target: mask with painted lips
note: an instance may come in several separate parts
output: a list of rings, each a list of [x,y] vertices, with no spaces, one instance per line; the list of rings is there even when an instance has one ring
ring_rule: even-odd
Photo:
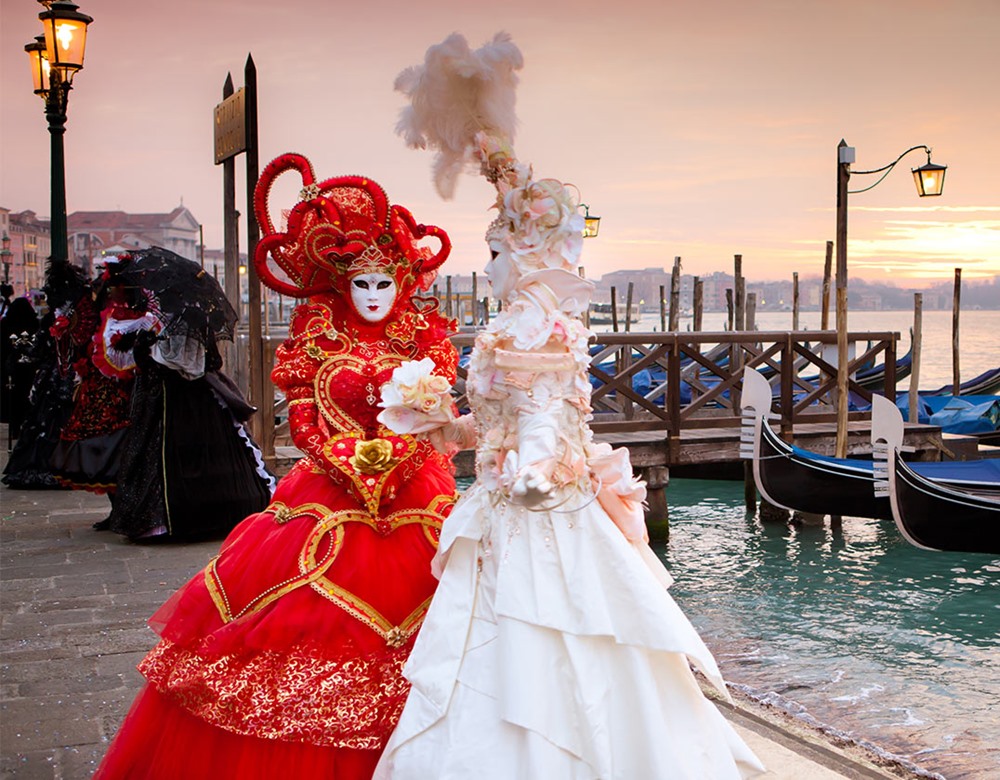
[[[350,287],[351,300],[356,310],[361,317],[368,322],[373,323],[381,322],[391,311],[395,302],[397,290],[396,284],[392,277],[378,273],[367,273],[358,275],[351,280]]]

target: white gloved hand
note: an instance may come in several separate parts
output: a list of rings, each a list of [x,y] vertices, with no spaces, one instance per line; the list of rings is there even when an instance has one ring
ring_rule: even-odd
[[[544,472],[533,465],[529,465],[520,470],[511,488],[511,497],[530,509],[541,504],[551,495],[554,486]]]

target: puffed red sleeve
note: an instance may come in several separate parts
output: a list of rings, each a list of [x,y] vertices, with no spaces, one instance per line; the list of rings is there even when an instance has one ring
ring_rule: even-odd
[[[330,463],[328,454],[324,452],[324,446],[331,436],[322,418],[315,398],[314,379],[322,363],[322,357],[310,353],[308,346],[314,339],[323,322],[322,311],[315,307],[305,305],[296,310],[292,318],[289,337],[276,351],[276,365],[272,373],[272,380],[285,394],[289,408],[289,426],[294,445],[309,456],[332,477],[342,482],[345,478],[343,474]]]

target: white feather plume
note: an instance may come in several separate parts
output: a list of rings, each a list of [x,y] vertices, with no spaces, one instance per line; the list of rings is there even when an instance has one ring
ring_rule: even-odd
[[[523,55],[507,33],[499,32],[491,41],[475,51],[471,50],[464,36],[455,32],[427,50],[423,64],[408,68],[397,76],[394,87],[409,98],[410,104],[401,111],[396,130],[412,148],[429,148],[437,152],[433,167],[433,177],[438,193],[445,199],[453,197],[457,176],[472,161],[476,134],[482,131],[508,144],[512,143],[516,124],[515,95],[518,78],[515,72],[523,66]]]

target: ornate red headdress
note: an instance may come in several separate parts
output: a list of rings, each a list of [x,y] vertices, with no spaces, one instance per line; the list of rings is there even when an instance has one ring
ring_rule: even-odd
[[[256,249],[254,263],[262,284],[285,295],[304,298],[329,292],[347,293],[348,281],[357,274],[375,272],[387,274],[395,279],[400,299],[408,297],[416,287],[428,287],[435,271],[450,254],[451,244],[445,232],[434,226],[417,224],[409,210],[397,205],[390,205],[383,189],[373,181],[363,176],[339,176],[316,182],[311,163],[302,155],[288,153],[280,156],[266,166],[256,186],[254,201],[255,211],[263,236]],[[298,201],[288,214],[286,231],[278,232],[272,223],[268,209],[270,190],[276,179],[289,170],[298,170],[303,184]],[[417,245],[418,241],[429,236],[437,239],[440,245],[437,253]],[[280,279],[269,262],[269,257],[289,280]]]

